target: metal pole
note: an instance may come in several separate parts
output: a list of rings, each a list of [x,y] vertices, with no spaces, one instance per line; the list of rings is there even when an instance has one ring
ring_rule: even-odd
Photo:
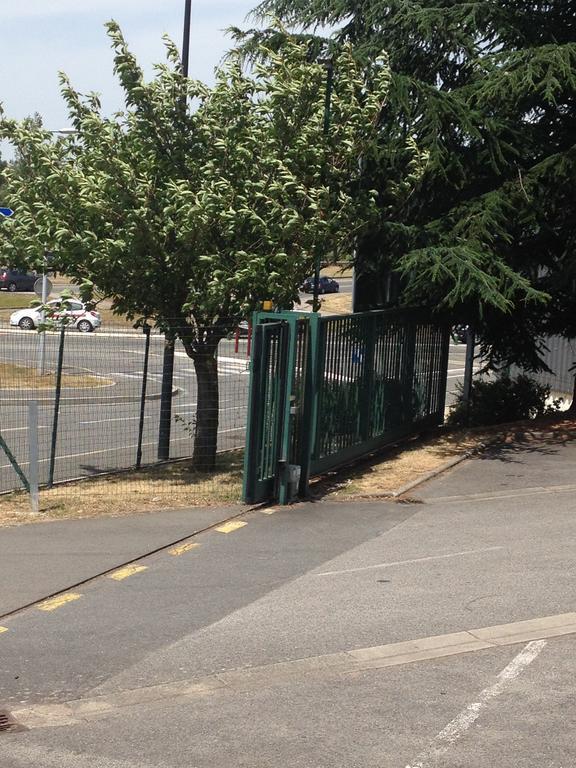
[[[183,35],[182,58],[182,74],[186,77],[188,77],[189,67],[190,36],[191,18],[191,0],[185,0],[184,26]]]
[[[41,376],[45,374],[45,353],[46,339],[45,330],[39,334],[39,357],[38,372]],[[43,262],[42,287],[42,306],[46,304],[48,296],[47,279],[47,257],[44,253]],[[41,313],[42,323],[45,321],[45,313],[43,308]]]
[[[39,458],[38,439],[38,402],[34,400],[28,403],[28,435],[29,457],[29,474],[28,478],[30,495],[31,510],[33,514],[38,514],[39,510],[39,483],[38,462]]]
[[[58,426],[59,412],[61,393],[61,386],[63,362],[65,334],[66,327],[63,321],[61,327],[59,348],[56,377],[56,386],[52,430],[49,469],[47,485],[50,489],[53,485],[58,431]]]
[[[331,99],[332,95],[334,70],[332,60],[328,58],[323,61],[327,71],[324,110],[323,133],[324,137],[328,136],[330,127],[331,107]],[[319,287],[321,264],[321,249],[318,247],[316,251],[315,264],[313,294],[313,311],[318,312],[320,307],[319,300]],[[325,174],[325,163],[323,174]]]
[[[142,456],[142,447],[145,412],[147,382],[150,344],[150,326],[146,325],[142,329],[146,337],[145,348],[143,374],[140,409],[138,440],[136,459],[136,467],[138,470],[141,466]]]

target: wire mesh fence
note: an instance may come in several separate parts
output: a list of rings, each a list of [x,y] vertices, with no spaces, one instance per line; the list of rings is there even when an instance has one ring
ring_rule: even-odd
[[[137,495],[139,504],[154,499],[154,506],[174,504],[177,493],[184,492],[188,504],[213,500],[234,501],[240,498],[241,458],[236,452],[244,446],[249,376],[249,339],[238,335],[222,339],[217,347],[217,365],[212,382],[212,410],[203,423],[208,435],[214,429],[217,455],[217,472],[194,472],[191,461],[169,466],[157,463],[162,459],[176,460],[191,457],[197,442],[197,411],[202,405],[195,366],[179,340],[174,345],[173,379],[163,403],[161,386],[167,387],[164,365],[165,339],[160,333],[106,325],[92,333],[83,333],[72,327],[41,333],[0,326],[0,330],[0,493],[22,488],[30,470],[31,435],[37,434],[38,480],[45,493],[56,499],[86,495],[86,503],[105,503],[107,497],[123,498],[128,505]],[[30,424],[30,403],[38,403],[38,425]],[[102,479],[69,488],[67,481],[98,477]],[[140,466],[140,472],[127,472]]]

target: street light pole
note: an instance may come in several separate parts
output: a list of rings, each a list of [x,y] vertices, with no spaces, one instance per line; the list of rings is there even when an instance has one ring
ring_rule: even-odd
[[[324,110],[323,133],[324,137],[328,136],[330,128],[331,108],[331,102],[334,78],[334,72],[333,61],[330,56],[320,60],[326,66],[326,84]],[[313,311],[318,312],[320,307],[319,298],[319,288],[322,250],[319,246],[316,251],[313,293]],[[326,165],[324,162],[324,168],[323,173],[324,177],[323,181],[326,182]]]
[[[160,405],[160,422],[158,438],[158,447],[157,454],[158,460],[169,460],[172,410],[172,397],[175,351],[175,338],[166,338],[164,346],[163,365]],[[182,73],[184,77],[188,77],[189,69],[191,16],[191,0],[185,0],[183,34],[182,57]],[[184,96],[184,111],[186,106],[186,96]]]
[[[191,0],[185,0],[184,27],[183,35],[182,58],[182,74],[186,77],[188,77],[189,69],[190,35],[191,21]]]

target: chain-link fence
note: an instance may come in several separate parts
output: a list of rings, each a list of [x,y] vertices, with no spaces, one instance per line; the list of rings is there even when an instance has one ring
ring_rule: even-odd
[[[179,340],[174,344],[171,386],[166,373],[165,338],[158,332],[106,326],[86,334],[73,327],[42,333],[8,327],[4,322],[0,328],[0,493],[22,488],[31,471],[30,452],[37,448],[38,480],[41,490],[55,485],[50,498],[87,496],[85,503],[94,503],[94,497],[122,496],[129,504],[135,493],[141,503],[154,500],[154,507],[172,505],[179,490],[185,491],[188,503],[237,500],[240,496],[241,472],[241,450],[244,444],[249,376],[249,339],[238,331],[218,343],[217,368],[208,387],[199,392],[196,367]],[[203,440],[209,442],[215,429],[218,472],[193,471],[191,461],[166,465],[158,460],[177,460],[192,456],[199,447],[197,412],[203,406],[212,409],[203,422]],[[104,476],[96,482],[76,484],[72,490],[67,481]],[[37,425],[29,404],[37,402]]]

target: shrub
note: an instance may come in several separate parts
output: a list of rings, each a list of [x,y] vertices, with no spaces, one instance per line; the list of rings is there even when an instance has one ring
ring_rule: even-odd
[[[532,418],[557,412],[560,408],[561,400],[554,400],[551,405],[547,404],[550,394],[550,388],[524,375],[520,375],[515,378],[505,376],[492,380],[478,380],[473,382],[469,405],[462,398],[462,386],[460,386],[457,400],[447,420],[448,425],[467,426],[479,426],[496,424]]]

